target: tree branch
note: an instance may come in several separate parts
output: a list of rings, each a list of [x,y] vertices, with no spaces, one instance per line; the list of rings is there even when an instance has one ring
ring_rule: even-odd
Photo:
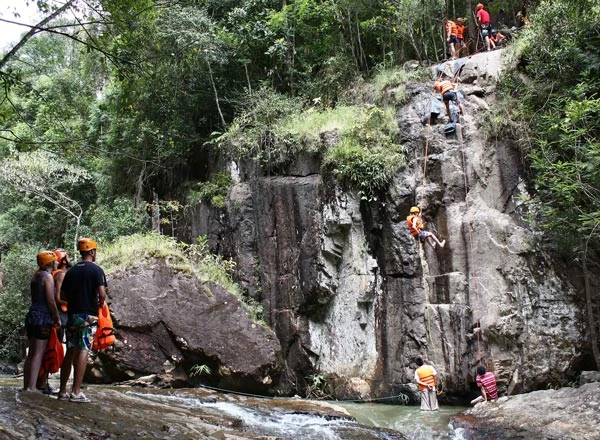
[[[22,47],[37,33],[48,23],[60,15],[70,7],[74,2],[74,0],[68,0],[64,5],[45,18],[35,26],[31,28],[29,32],[23,36],[21,40],[0,60],[0,71],[7,63],[18,51]]]

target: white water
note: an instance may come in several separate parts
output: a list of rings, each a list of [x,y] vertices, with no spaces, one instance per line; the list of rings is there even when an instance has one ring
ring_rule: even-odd
[[[328,419],[314,415],[299,414],[277,408],[276,406],[260,407],[253,405],[245,405],[241,402],[207,402],[200,399],[173,395],[162,395],[127,392],[139,398],[158,401],[169,405],[190,408],[200,408],[205,412],[221,416],[225,415],[241,420],[246,430],[255,434],[278,437],[284,439],[321,440],[372,439],[392,440],[400,438],[400,433],[412,440],[463,440],[460,432],[454,432],[449,425],[451,417],[465,409],[457,407],[442,407],[439,411],[431,413],[421,412],[418,406],[408,406],[342,402],[331,402],[344,408],[358,421],[338,419]],[[385,428],[398,432],[385,432],[376,428]]]

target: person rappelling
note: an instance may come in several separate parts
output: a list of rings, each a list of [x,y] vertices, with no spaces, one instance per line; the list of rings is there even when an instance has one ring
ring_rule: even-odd
[[[442,248],[445,246],[446,240],[440,241],[435,234],[423,230],[424,226],[421,215],[421,211],[419,207],[413,206],[410,210],[410,214],[407,218],[407,222],[411,235],[420,239],[425,240],[434,248],[438,245]]]
[[[448,80],[437,80],[433,85],[434,90],[438,91],[441,93],[447,112],[448,117],[450,122],[457,122],[459,121],[454,121],[450,110],[450,101],[454,101],[458,107],[460,114],[464,114],[463,108],[457,93],[456,84],[455,84]]]

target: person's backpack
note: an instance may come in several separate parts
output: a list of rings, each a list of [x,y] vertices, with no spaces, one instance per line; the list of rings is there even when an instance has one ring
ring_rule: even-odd
[[[98,310],[98,317],[97,330],[92,345],[92,349],[98,351],[110,347],[116,340],[113,327],[112,319],[110,315],[110,311],[107,304],[104,302],[104,306]]]

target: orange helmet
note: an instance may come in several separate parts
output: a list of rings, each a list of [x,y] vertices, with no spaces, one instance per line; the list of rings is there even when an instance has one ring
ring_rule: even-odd
[[[462,17],[457,17],[456,20],[457,23],[462,23],[463,20]]]
[[[88,251],[92,250],[97,249],[97,243],[93,240],[89,238],[82,238],[78,240],[77,249],[80,251]]]
[[[67,254],[65,250],[63,249],[55,249],[54,252],[56,256],[58,262],[61,263],[64,258],[67,257]]]
[[[57,260],[55,253],[51,251],[42,251],[38,253],[36,257],[38,266],[41,268],[44,268],[48,266],[52,263]]]
[[[482,3],[478,3],[476,6],[476,9],[479,10],[484,8],[484,5]]]
[[[413,206],[412,208],[411,206],[410,212],[411,214],[415,213],[419,213],[420,212],[420,208],[415,206]]]

